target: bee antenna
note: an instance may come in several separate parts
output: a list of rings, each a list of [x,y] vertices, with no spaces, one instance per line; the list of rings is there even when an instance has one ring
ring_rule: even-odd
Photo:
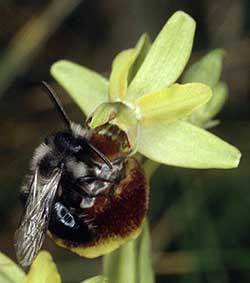
[[[67,127],[70,129],[71,123],[71,122],[62,105],[59,99],[53,90],[46,81],[42,81],[42,85],[49,94],[58,111],[59,111]]]
[[[86,141],[88,146],[89,146],[89,148],[93,151],[107,164],[110,169],[114,168],[113,167],[111,161],[101,152],[93,145],[90,142]]]

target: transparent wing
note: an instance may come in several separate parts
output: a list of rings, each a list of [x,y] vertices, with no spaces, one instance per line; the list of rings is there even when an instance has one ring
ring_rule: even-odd
[[[53,175],[48,180],[44,180],[41,178],[39,178],[38,167],[34,174],[31,184],[30,192],[27,201],[25,210],[20,225],[16,231],[15,235],[15,239],[14,246],[15,244],[16,255],[19,262],[22,266],[29,266],[41,248],[47,231],[49,219],[53,202],[58,186],[61,176],[62,170],[55,171]]]

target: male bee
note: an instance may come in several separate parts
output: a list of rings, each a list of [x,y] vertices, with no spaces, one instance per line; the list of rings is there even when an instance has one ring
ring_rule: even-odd
[[[143,170],[138,162],[127,153],[122,151],[122,147],[124,136],[120,135],[118,129],[103,128],[99,130],[92,130],[71,122],[54,92],[47,83],[43,81],[43,85],[47,90],[58,109],[66,125],[66,130],[48,136],[42,144],[37,147],[32,158],[30,171],[21,190],[20,196],[25,206],[25,210],[15,234],[15,240],[14,244],[18,261],[23,266],[29,266],[41,248],[47,231],[58,245],[65,247],[82,256],[95,257],[112,251],[128,240],[136,237],[139,233],[147,208],[147,183]]]

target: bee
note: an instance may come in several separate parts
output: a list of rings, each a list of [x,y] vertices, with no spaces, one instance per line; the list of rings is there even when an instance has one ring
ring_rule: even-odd
[[[80,255],[91,258],[105,254],[115,249],[128,240],[137,237],[140,232],[147,208],[147,182],[142,168],[138,161],[122,150],[122,144],[124,144],[124,136],[116,129],[110,127],[93,130],[75,123],[70,120],[53,90],[47,83],[43,82],[45,88],[54,102],[66,126],[66,130],[55,133],[45,138],[44,142],[37,147],[31,161],[30,172],[27,176],[20,193],[20,197],[24,205],[24,212],[19,225],[15,233],[14,245],[18,261],[24,267],[31,264],[41,248],[47,233],[60,246],[67,248]]]

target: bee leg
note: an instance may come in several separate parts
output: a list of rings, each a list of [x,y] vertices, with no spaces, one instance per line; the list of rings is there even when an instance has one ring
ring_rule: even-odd
[[[85,176],[77,178],[76,182],[77,184],[81,189],[83,191],[90,197],[94,197],[102,195],[106,195],[105,191],[113,185],[113,182],[109,180],[102,178],[101,178],[94,176]]]
[[[85,176],[77,178],[77,182],[78,181],[82,183],[92,183],[96,181],[106,182],[109,183],[114,183],[112,182],[114,181],[103,178],[100,177],[87,175],[88,176]]]
[[[91,197],[87,196],[88,197],[83,197],[81,202],[80,205],[81,208],[88,208],[93,206],[95,201],[95,197]]]

